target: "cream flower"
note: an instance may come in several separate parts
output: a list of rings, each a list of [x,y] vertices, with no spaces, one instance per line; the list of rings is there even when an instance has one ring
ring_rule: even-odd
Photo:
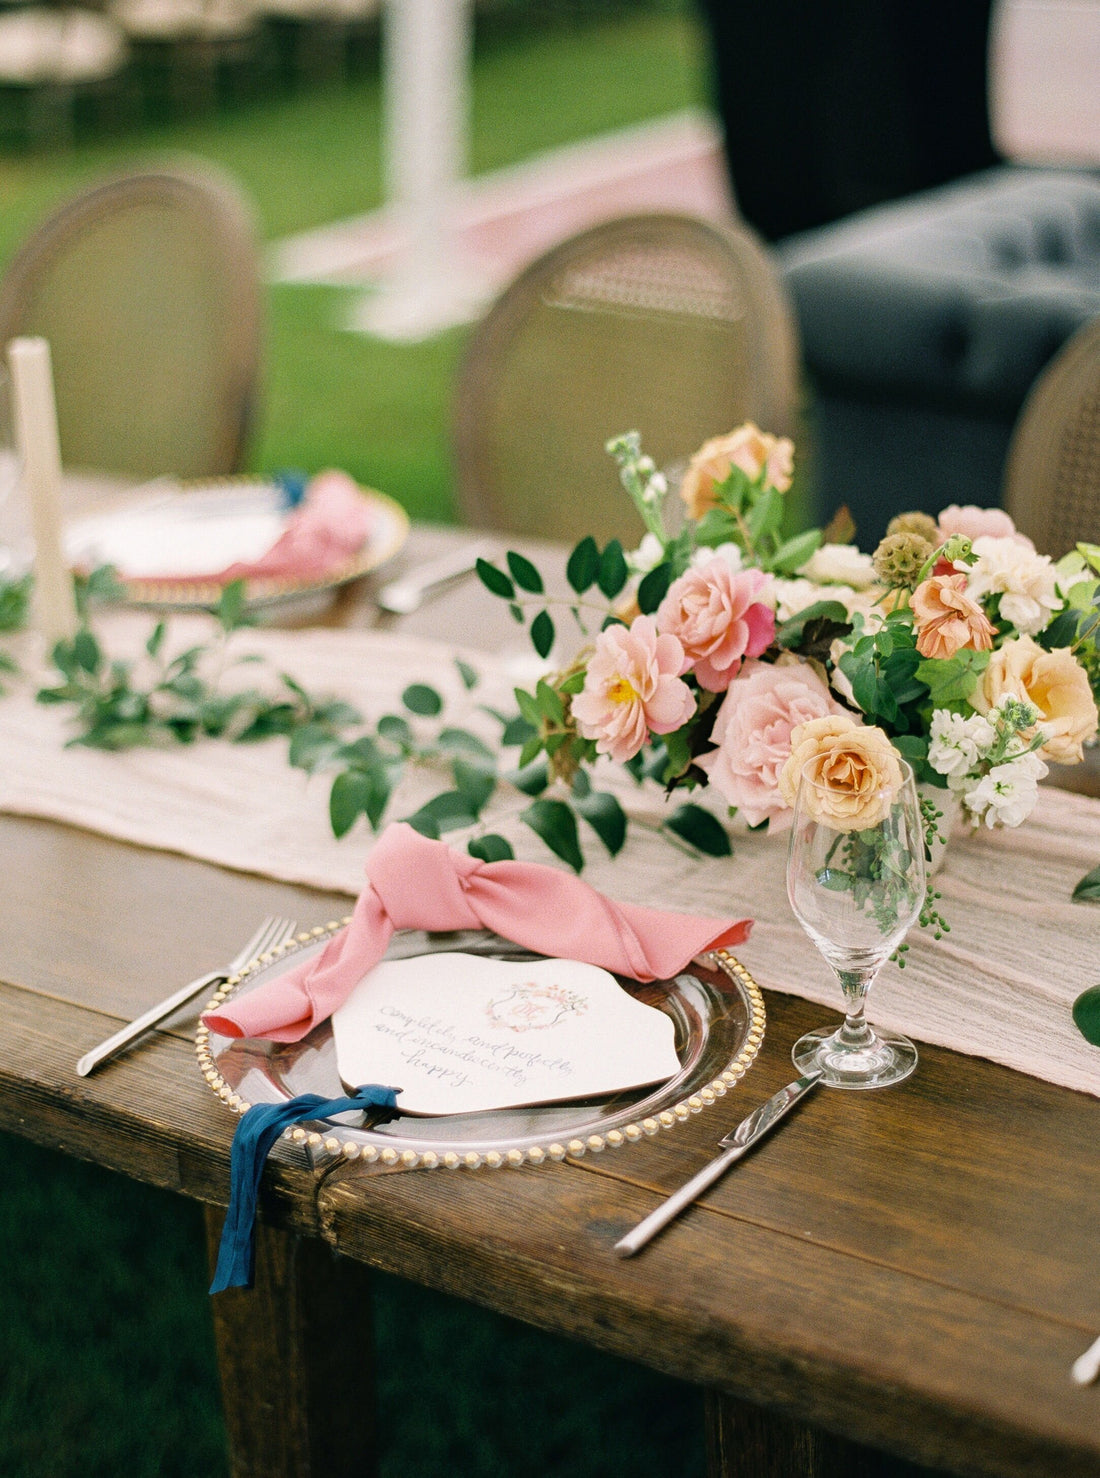
[[[972,548],[977,560],[968,570],[968,592],[976,600],[998,592],[1001,596],[1000,615],[1024,635],[1035,635],[1046,627],[1054,611],[1060,609],[1063,603],[1057,592],[1057,573],[1050,558],[1036,553],[1032,547],[1012,537],[983,536],[974,540]]]
[[[1039,712],[1039,721],[1033,730],[1025,731],[1022,737],[1028,741],[1038,731],[1045,739],[1037,754],[1053,763],[1074,764],[1083,760],[1083,744],[1097,733],[1098,713],[1086,673],[1068,647],[1047,652],[1027,635],[1005,642],[993,655],[970,699],[973,708],[986,715],[1008,695],[1027,699]]]
[[[822,544],[797,573],[814,582],[842,584],[856,590],[863,590],[875,583],[875,574],[872,557],[851,544]]]
[[[675,637],[658,634],[653,618],[639,615],[629,627],[614,625],[601,632],[588,665],[583,691],[574,698],[570,709],[582,736],[596,741],[597,750],[620,764],[640,752],[651,733],[669,733],[685,724],[695,710],[695,698],[679,676],[684,664],[683,648]]]
[[[759,656],[775,637],[775,617],[769,601],[771,577],[755,568],[734,571],[720,554],[699,567],[690,569],[673,583],[656,612],[659,631],[677,638],[685,654],[685,668],[690,665],[700,686],[712,692],[724,692],[746,658]]]
[[[758,661],[747,661],[736,679],[730,684],[710,736],[717,749],[697,758],[696,764],[707,773],[710,782],[753,826],[782,817],[788,808],[779,792],[779,774],[790,755],[792,731],[813,718],[844,713],[812,666],[786,655],[773,665]]]
[[[845,714],[814,719],[793,730],[791,754],[779,776],[779,790],[785,802],[793,808],[801,780],[804,810],[810,818],[841,831],[860,831],[880,823],[888,814],[904,780],[901,761],[885,733],[876,727],[864,726]]]
[[[996,630],[967,588],[967,575],[960,573],[928,577],[913,591],[910,600],[917,635],[916,646],[919,653],[927,659],[947,659],[964,648],[980,651],[992,650]]]
[[[754,482],[764,472],[767,484],[784,493],[790,486],[793,470],[793,442],[762,432],[750,421],[726,435],[709,439],[691,458],[680,486],[680,494],[692,519],[699,519],[715,502],[715,486],[725,480],[733,467],[738,467]]]

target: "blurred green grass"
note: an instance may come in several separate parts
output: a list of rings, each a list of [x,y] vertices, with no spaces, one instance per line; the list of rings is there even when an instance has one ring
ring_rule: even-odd
[[[209,1318],[201,1218],[194,1204],[3,1136],[4,1195],[0,1200],[0,1241],[7,1272],[0,1360],[0,1475],[5,1478],[216,1478],[227,1471]],[[378,1278],[377,1314],[384,1478],[520,1478],[537,1471],[579,1478],[692,1478],[704,1469],[700,1394],[635,1367],[392,1279]],[[339,465],[401,499],[416,517],[451,517],[447,430],[450,390],[465,334],[458,330],[417,346],[386,345],[338,330],[343,290],[284,286],[268,290],[264,408],[251,458],[255,470]],[[254,200],[265,241],[369,209],[381,201],[380,90],[377,72],[347,85],[255,103],[205,119],[147,127],[139,136],[81,140],[63,155],[0,155],[0,268],[32,225],[66,194],[100,175],[153,155],[185,153],[214,161],[234,175]],[[639,8],[565,25],[498,28],[478,45],[473,79],[472,166],[476,172],[516,162],[529,154],[701,102],[701,41],[689,14]]]
[[[417,346],[384,344],[339,328],[348,289],[274,285],[268,290],[264,396],[250,461],[255,472],[338,465],[399,499],[415,518],[452,518],[448,453],[449,394],[466,334],[459,329]],[[186,154],[211,161],[228,171],[252,198],[265,242],[369,210],[382,203],[381,84],[377,66],[346,84],[243,104],[206,118],[147,126],[139,135],[81,139],[67,154],[0,156],[0,268],[36,221],[65,196],[98,176],[155,155]],[[540,26],[498,25],[485,28],[476,43],[471,95],[470,172],[503,168],[537,152],[703,103],[704,43],[689,11],[640,6]]]

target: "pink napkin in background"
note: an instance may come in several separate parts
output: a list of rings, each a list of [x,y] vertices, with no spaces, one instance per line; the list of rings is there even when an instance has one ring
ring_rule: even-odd
[[[329,470],[317,474],[309,482],[302,502],[289,518],[282,534],[270,550],[258,560],[235,563],[215,578],[227,582],[236,579],[279,578],[309,580],[322,578],[337,571],[364,547],[371,532],[374,516],[370,505],[353,479],[343,471]]]
[[[302,502],[287,516],[283,530],[272,546],[258,559],[237,561],[225,568],[200,574],[190,573],[160,575],[156,578],[183,585],[226,584],[233,580],[280,579],[296,581],[321,580],[340,571],[366,546],[376,521],[376,513],[355,480],[340,470],[326,470],[309,479]]]
[[[358,899],[349,925],[331,938],[320,954],[201,1019],[213,1030],[229,1037],[259,1037],[281,1042],[298,1041],[335,1011],[383,955],[395,930],[449,931],[484,928],[542,955],[579,960],[640,981],[671,978],[704,950],[744,942],[752,920],[732,921],[662,911],[610,900],[576,877],[551,866],[517,861],[483,862],[422,835],[403,822],[384,831],[366,863],[367,885]]]

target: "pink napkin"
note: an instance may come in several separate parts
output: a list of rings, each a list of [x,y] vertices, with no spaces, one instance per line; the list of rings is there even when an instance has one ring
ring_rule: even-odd
[[[403,822],[386,829],[366,862],[368,884],[357,901],[350,924],[333,937],[317,956],[202,1019],[213,1030],[229,1037],[260,1037],[281,1042],[297,1041],[336,1010],[383,955],[395,929],[442,931],[483,928],[543,955],[576,959],[642,981],[671,978],[697,955],[709,949],[738,944],[748,936],[752,920],[734,922],[662,911],[611,901],[578,878],[553,867],[517,861],[484,862],[423,836]]]
[[[219,580],[270,578],[319,579],[335,572],[361,550],[369,537],[374,519],[370,505],[353,479],[344,472],[330,469],[310,479],[303,501],[290,517],[282,534],[270,550],[257,561],[235,563],[219,576]]]
[[[315,475],[308,484],[303,500],[288,518],[278,540],[259,559],[238,561],[223,569],[202,574],[163,575],[156,578],[184,585],[226,584],[237,579],[321,580],[340,571],[368,542],[376,520],[376,513],[354,480],[342,471],[328,470]]]

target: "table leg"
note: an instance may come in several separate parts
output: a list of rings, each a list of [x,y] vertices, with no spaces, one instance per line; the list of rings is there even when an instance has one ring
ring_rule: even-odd
[[[706,1393],[707,1478],[877,1478],[882,1472],[879,1455],[871,1450],[710,1389]]]
[[[257,1223],[256,1287],[251,1290],[227,1290],[211,1299],[232,1478],[370,1478],[378,1468],[369,1270],[363,1265],[338,1256],[321,1240],[303,1238]],[[207,1247],[213,1268],[224,1215],[221,1209],[206,1207]]]

